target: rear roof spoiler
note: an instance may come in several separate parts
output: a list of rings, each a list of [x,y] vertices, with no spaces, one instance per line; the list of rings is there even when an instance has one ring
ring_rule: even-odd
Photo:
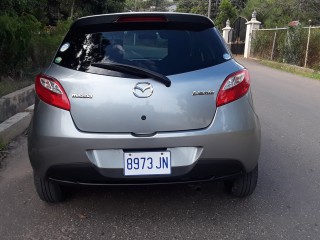
[[[143,17],[162,17],[166,18],[168,22],[186,23],[190,22],[191,23],[196,23],[203,24],[209,26],[214,26],[213,22],[208,18],[204,16],[195,14],[175,13],[170,13],[166,12],[162,13],[158,12],[145,13],[147,12],[138,13],[125,13],[109,14],[97,15],[80,18],[72,24],[71,29],[93,25],[98,25],[108,23],[117,23],[118,18]]]

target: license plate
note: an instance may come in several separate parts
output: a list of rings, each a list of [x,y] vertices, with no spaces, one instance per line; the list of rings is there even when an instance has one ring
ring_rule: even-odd
[[[138,152],[124,153],[124,176],[150,175],[171,174],[171,156],[169,151],[165,151],[163,152]]]

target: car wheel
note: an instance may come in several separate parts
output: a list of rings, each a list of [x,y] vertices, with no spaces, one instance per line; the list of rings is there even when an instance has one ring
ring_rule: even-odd
[[[225,185],[234,197],[246,197],[252,194],[254,191],[256,187],[258,178],[258,164],[251,172],[245,173],[243,174],[235,180],[231,181],[230,180],[225,182]]]
[[[34,182],[36,190],[41,200],[42,200],[49,203],[57,203],[62,201],[66,198],[65,197],[64,193],[63,193],[60,185],[51,181],[50,180],[46,178],[42,178],[35,175],[34,176]]]

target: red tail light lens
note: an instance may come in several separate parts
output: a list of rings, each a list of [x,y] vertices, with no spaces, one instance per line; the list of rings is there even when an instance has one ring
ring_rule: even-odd
[[[59,82],[55,79],[51,77],[41,74],[36,77],[35,88],[36,92],[40,99],[46,103],[59,108],[70,111],[70,103],[68,98],[63,88]]]
[[[130,17],[122,17],[118,18],[116,22],[120,23],[129,22],[167,22],[167,19],[165,17],[161,16],[134,16]]]
[[[223,83],[219,91],[216,102],[217,107],[221,106],[236,100],[240,98],[245,95],[248,91],[250,87],[250,78],[248,70],[244,69],[244,70],[239,71],[232,74],[227,77]]]

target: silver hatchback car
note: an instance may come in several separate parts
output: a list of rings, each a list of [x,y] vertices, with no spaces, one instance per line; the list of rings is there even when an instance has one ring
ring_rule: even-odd
[[[65,198],[64,184],[116,185],[187,183],[217,180],[223,180],[228,190],[236,197],[244,197],[253,193],[257,183],[260,146],[260,127],[258,118],[254,110],[250,86],[250,79],[248,71],[233,59],[223,40],[210,19],[199,15],[171,13],[123,13],[92,16],[81,18],[74,22],[58,50],[51,65],[44,73],[37,76],[35,86],[37,95],[33,119],[30,126],[28,145],[29,156],[34,172],[34,182],[39,197],[46,202],[59,202]]]

